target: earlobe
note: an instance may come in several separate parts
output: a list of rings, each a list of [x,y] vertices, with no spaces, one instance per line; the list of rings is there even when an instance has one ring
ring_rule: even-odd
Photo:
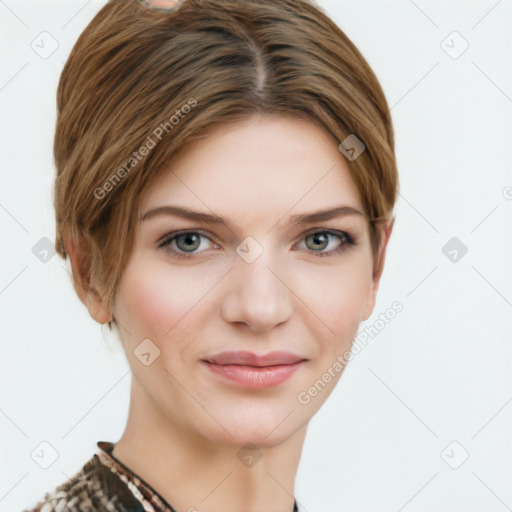
[[[112,315],[106,306],[100,294],[91,282],[89,269],[87,268],[79,248],[77,241],[71,236],[66,242],[65,247],[70,260],[72,269],[73,285],[76,292],[80,300],[87,308],[92,318],[99,323],[103,324],[112,320]]]
[[[365,310],[363,315],[362,320],[365,321],[370,317],[373,312],[376,302],[376,297],[378,289],[378,280],[377,283],[373,279],[368,295]]]
[[[104,324],[112,320],[112,315],[102,303],[95,290],[89,289],[86,296],[85,304],[92,318],[100,324]]]
[[[372,281],[368,294],[366,308],[362,319],[367,320],[373,312],[376,302],[376,298],[385,263],[387,247],[393,229],[395,218],[393,218],[386,226],[382,228],[379,238],[379,248],[377,260],[374,265]]]

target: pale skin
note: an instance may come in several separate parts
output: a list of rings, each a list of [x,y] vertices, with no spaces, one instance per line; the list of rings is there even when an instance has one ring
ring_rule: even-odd
[[[363,212],[361,198],[350,177],[346,161],[332,138],[315,124],[287,117],[267,116],[217,128],[170,163],[169,170],[143,202],[140,213],[164,206],[178,206],[222,217],[228,225],[202,223],[161,212],[139,223],[135,244],[110,310],[94,283],[82,282],[81,298],[94,319],[102,324],[114,318],[122,325],[121,338],[132,373],[130,411],[125,431],[115,446],[114,455],[156,489],[177,511],[222,512],[292,512],[294,497],[294,484],[309,421],[325,402],[343,373],[339,370],[322,391],[305,405],[297,400],[299,393],[311,387],[351,345],[360,323],[372,314],[393,222],[384,225],[377,260],[372,255],[367,217],[353,213],[304,225],[287,225],[292,216],[345,206]],[[272,388],[253,390],[228,382],[207,369],[202,359],[225,350],[247,350],[260,354],[285,349],[308,359],[287,381]],[[160,349],[160,356],[149,366],[144,366],[133,352],[147,338]],[[252,237],[264,251],[250,264],[235,251],[247,237]],[[250,468],[236,456],[246,442],[255,445],[261,458]],[[178,237],[162,248],[159,244],[165,236],[179,230],[190,230],[196,238]],[[78,276],[79,256],[71,247],[70,256],[74,270]],[[339,232],[347,232],[357,243],[351,246]],[[317,240],[312,232],[325,233]],[[187,259],[176,254],[192,254]]]

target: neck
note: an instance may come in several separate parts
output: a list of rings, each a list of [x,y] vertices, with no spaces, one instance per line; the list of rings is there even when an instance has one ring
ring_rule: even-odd
[[[115,445],[113,455],[147,482],[154,489],[177,511],[197,512],[292,512],[294,501],[294,484],[307,428],[307,424],[278,444],[268,447],[257,447],[253,445],[234,445],[216,442],[164,416],[133,375],[130,406],[127,424],[121,438]]]

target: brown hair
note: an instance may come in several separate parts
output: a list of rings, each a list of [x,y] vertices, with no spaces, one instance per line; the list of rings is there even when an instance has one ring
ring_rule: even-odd
[[[394,134],[389,108],[378,80],[363,56],[340,28],[311,0],[185,0],[175,12],[165,13],[147,9],[139,0],[110,0],[93,19],[76,42],[60,78],[57,96],[58,117],[54,145],[54,155],[57,174],[54,186],[54,202],[56,213],[56,250],[65,259],[71,244],[79,248],[85,275],[99,285],[112,305],[117,286],[132,250],[142,200],[176,154],[213,127],[259,115],[285,115],[298,117],[320,125],[339,144],[353,133],[365,144],[366,150],[355,160],[346,160],[369,220],[374,257],[378,248],[378,221],[390,218],[398,193],[399,184],[394,151]]]

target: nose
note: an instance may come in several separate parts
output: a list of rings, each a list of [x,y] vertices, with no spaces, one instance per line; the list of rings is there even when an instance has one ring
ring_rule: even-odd
[[[227,290],[222,301],[221,312],[223,319],[227,322],[235,324],[246,324],[251,331],[267,331],[289,320],[293,314],[292,292],[288,287],[285,273],[272,260],[268,251],[264,250],[258,258],[250,263],[238,256],[235,261],[235,267],[229,274],[229,281],[227,285]]]

